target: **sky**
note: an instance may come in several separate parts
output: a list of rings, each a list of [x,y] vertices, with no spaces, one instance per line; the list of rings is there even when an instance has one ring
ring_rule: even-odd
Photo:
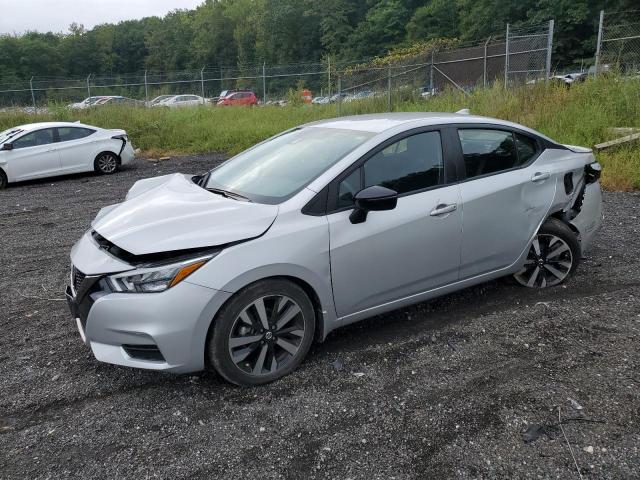
[[[26,31],[55,32],[67,32],[70,24],[74,22],[84,25],[86,29],[90,29],[94,26],[101,23],[116,23],[122,20],[137,19],[149,16],[162,16],[172,10],[179,8],[194,8],[205,0],[0,0],[1,9],[0,20],[0,34],[20,34]]]

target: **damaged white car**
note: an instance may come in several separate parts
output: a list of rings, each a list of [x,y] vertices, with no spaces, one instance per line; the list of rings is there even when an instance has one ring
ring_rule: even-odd
[[[43,122],[19,126],[0,132],[0,189],[6,187],[8,183],[75,173],[94,171],[106,175],[115,173],[121,165],[126,165],[134,159],[134,150],[125,130],[104,129],[79,123],[61,122]]]
[[[462,114],[399,113],[339,118],[296,127],[256,146],[203,175],[169,175],[136,182],[123,202],[103,209],[71,252],[72,272],[67,298],[81,336],[98,360],[125,366],[177,372],[200,371],[209,365],[228,381],[241,385],[258,385],[281,377],[299,366],[314,341],[323,341],[332,329],[499,277],[512,276],[524,287],[543,288],[560,284],[572,275],[602,222],[600,167],[589,149],[558,144],[542,134],[510,122]]]

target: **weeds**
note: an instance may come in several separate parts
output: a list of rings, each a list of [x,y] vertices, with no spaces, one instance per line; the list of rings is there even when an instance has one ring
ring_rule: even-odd
[[[38,121],[78,121],[106,128],[125,128],[134,142],[148,155],[204,153],[215,151],[233,154],[286,129],[311,121],[343,115],[385,112],[389,102],[385,96],[335,105],[312,105],[285,107],[204,107],[186,109],[103,107],[80,111],[72,111],[60,106],[52,106],[49,113],[41,115],[29,115],[21,113],[0,113],[0,131],[16,125]],[[472,113],[514,121],[538,130],[561,143],[588,146],[616,137],[607,130],[612,127],[640,127],[640,80],[615,77],[602,77],[567,88],[561,85],[537,85],[505,90],[499,83],[487,90],[477,90],[468,95],[452,89],[436,97],[426,100],[407,92],[393,94],[392,101],[393,111],[437,111],[450,112],[469,107]],[[607,188],[625,190],[640,188],[640,144],[597,155],[603,166],[603,183]]]

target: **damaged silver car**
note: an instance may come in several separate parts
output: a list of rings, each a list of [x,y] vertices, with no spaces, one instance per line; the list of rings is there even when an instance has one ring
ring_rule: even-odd
[[[322,341],[337,327],[500,277],[511,276],[521,285],[533,288],[553,287],[569,279],[602,223],[600,167],[589,149],[559,144],[532,129],[504,121],[463,114],[425,113],[397,113],[331,119],[294,128],[253,147],[203,175],[173,174],[136,182],[122,203],[103,208],[71,252],[72,272],[67,298],[82,338],[98,360],[119,365],[176,372],[191,372],[211,367],[227,380],[239,385],[255,385],[274,381],[299,366],[314,341]]]

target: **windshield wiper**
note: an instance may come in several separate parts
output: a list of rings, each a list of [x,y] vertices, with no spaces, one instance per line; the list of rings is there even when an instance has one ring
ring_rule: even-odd
[[[236,200],[243,201],[251,202],[251,200],[247,197],[237,193],[222,189],[214,188],[206,188],[207,191],[224,196],[224,197]]]

